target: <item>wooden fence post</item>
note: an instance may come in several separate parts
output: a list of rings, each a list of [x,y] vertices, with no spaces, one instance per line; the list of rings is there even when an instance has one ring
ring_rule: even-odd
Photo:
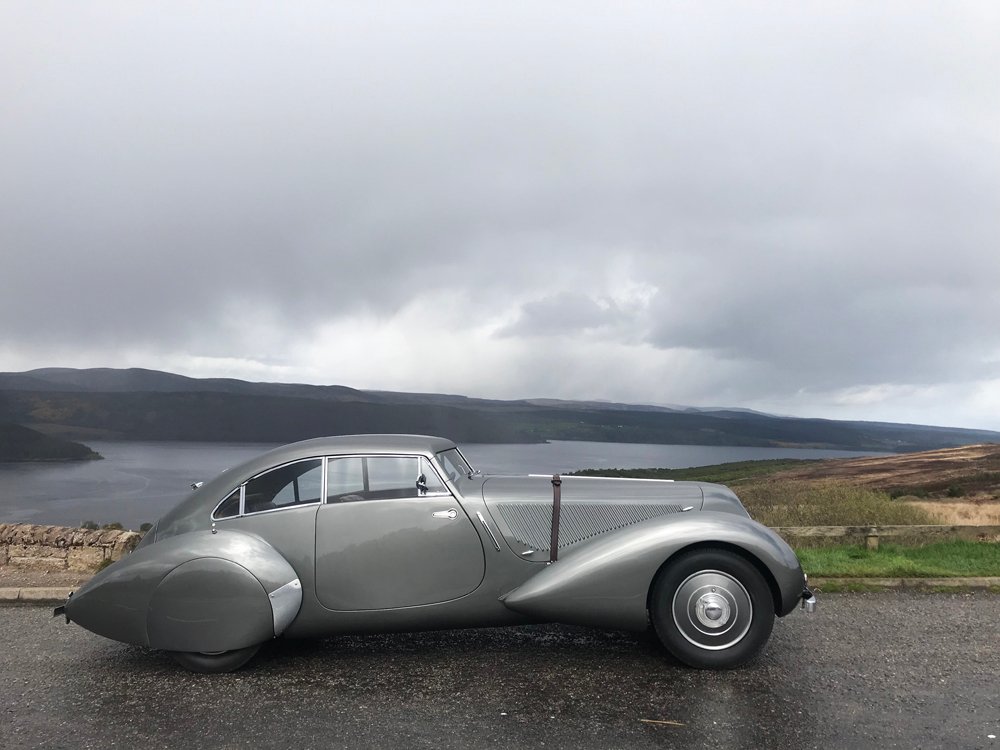
[[[879,535],[877,527],[870,527],[865,539],[867,549],[870,551],[877,551],[879,547]]]

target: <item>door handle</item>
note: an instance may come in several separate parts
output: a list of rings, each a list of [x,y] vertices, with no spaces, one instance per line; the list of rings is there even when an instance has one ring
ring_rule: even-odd
[[[445,511],[441,511],[433,512],[432,515],[434,518],[451,519],[455,519],[458,514],[456,509],[453,508]]]

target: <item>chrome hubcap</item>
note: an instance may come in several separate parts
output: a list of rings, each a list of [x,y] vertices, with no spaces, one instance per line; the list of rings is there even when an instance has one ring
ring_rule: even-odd
[[[713,589],[713,590],[700,596],[695,604],[695,614],[700,624],[706,627],[715,628],[724,626],[729,620],[732,611],[728,601]]]
[[[720,571],[708,570],[694,573],[682,582],[674,594],[672,605],[673,620],[682,636],[694,645],[707,650],[718,650],[728,648],[739,642],[749,630],[753,611],[749,595],[744,586],[732,576]]]

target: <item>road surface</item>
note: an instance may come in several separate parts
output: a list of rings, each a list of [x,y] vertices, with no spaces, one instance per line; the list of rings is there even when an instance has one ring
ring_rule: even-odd
[[[1000,718],[1000,595],[984,593],[943,594],[879,593],[822,596],[815,616],[796,612],[778,623],[765,653],[751,666],[729,673],[698,672],[675,665],[648,636],[555,626],[334,638],[310,642],[272,642],[245,669],[229,675],[203,676],[183,672],[165,654],[110,642],[50,616],[49,608],[0,606],[0,626],[5,634],[0,663],[0,748],[166,748],[170,747],[395,748],[728,748],[999,748]]]

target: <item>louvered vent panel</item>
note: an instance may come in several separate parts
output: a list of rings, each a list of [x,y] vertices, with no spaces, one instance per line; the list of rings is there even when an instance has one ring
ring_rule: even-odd
[[[670,504],[630,505],[596,504],[563,504],[560,512],[559,547],[563,548],[590,538],[662,515],[680,512],[681,506]],[[496,508],[518,542],[534,550],[544,551],[550,549],[551,523],[552,509],[550,505],[535,503],[497,503]]]

